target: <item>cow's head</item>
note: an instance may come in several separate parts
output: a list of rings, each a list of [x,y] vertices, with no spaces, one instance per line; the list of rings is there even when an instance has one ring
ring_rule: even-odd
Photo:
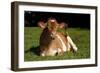
[[[42,28],[44,32],[45,29],[49,34],[49,36],[53,39],[55,39],[56,34],[58,29],[60,28],[64,28],[65,24],[66,23],[61,23],[59,24],[55,18],[49,18],[47,22],[45,23],[42,21],[38,22],[38,26]]]

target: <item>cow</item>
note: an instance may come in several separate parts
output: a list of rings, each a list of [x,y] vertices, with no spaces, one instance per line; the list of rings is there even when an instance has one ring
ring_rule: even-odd
[[[43,30],[40,36],[39,44],[40,48],[40,56],[48,56],[61,55],[65,52],[72,50],[75,52],[76,52],[78,48],[76,47],[75,43],[74,43],[69,35],[65,36],[66,35],[62,32],[59,32],[58,29],[60,29],[64,28],[64,22],[63,24],[59,24],[55,18],[49,18],[46,23],[42,22],[43,21],[38,22],[38,26],[42,28]]]

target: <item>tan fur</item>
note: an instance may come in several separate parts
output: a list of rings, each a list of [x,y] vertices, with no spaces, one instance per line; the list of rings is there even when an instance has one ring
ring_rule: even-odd
[[[50,18],[47,22],[47,23],[44,24],[48,24],[44,26],[42,22],[42,25],[40,22],[39,26],[44,29],[43,30],[43,31],[40,37],[40,52],[41,50],[40,55],[43,56],[53,56],[57,53],[58,54],[62,54],[67,51],[68,51],[69,47],[70,49],[71,47],[70,39],[67,39],[67,37],[64,37],[66,36],[62,33],[57,31],[59,27],[60,28],[61,27],[54,18],[53,20],[51,19]]]
[[[51,40],[53,39],[49,36],[50,34],[51,33],[45,30],[47,29],[44,29],[44,30],[40,37],[40,48],[42,49],[42,53],[44,51],[46,51],[45,55],[49,56],[47,55],[55,55],[55,53],[61,54],[60,53],[62,54],[64,51],[63,51],[61,42],[57,37],[56,35],[54,40]],[[61,51],[60,52],[58,51],[60,48]],[[59,34],[61,37],[60,33]],[[56,34],[58,34],[57,32]],[[55,52],[54,53],[54,51],[55,51]]]

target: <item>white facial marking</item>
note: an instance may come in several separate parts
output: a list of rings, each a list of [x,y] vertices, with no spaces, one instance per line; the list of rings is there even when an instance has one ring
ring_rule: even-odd
[[[52,19],[52,20],[49,21],[54,22],[56,21]]]

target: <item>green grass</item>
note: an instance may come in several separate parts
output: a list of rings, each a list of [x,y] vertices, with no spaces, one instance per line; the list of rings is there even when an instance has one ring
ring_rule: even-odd
[[[74,42],[77,46],[78,47],[78,51],[75,53],[69,52],[65,52],[64,55],[50,56],[43,57],[38,55],[37,56],[36,50],[40,48],[38,48],[39,44],[39,38],[42,31],[42,29],[38,27],[25,27],[24,32],[24,60],[27,61],[36,61],[51,60],[63,60],[67,59],[65,60],[70,59],[83,59],[90,58],[90,35],[89,37],[90,33],[89,29],[74,28],[68,28],[68,30],[67,30],[70,36]]]

